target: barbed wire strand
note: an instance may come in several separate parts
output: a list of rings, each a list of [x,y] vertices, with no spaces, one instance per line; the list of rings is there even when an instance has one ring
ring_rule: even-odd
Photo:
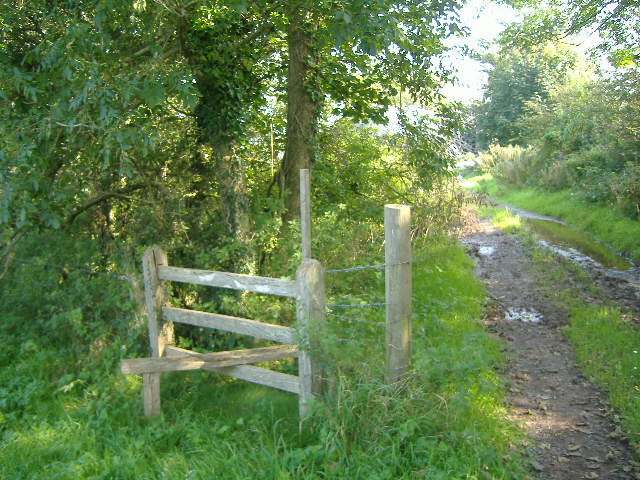
[[[389,305],[391,305],[391,303],[366,303],[364,304],[326,304],[326,306],[332,309],[335,308],[357,308],[378,307],[383,307]]]
[[[332,312],[327,312],[327,315],[333,317],[343,320],[351,322],[365,323],[366,324],[377,326],[386,326],[385,322],[381,322],[373,321],[362,319],[350,317],[345,316],[331,313]]]
[[[328,274],[342,273],[373,269],[383,269],[390,266],[394,266],[414,263],[416,262],[410,261],[405,261],[401,262],[388,264],[380,264],[359,266],[342,269],[329,269],[325,270],[325,273]]]

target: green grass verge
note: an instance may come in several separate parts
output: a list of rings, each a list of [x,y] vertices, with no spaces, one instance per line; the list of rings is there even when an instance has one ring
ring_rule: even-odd
[[[608,392],[609,403],[620,413],[620,418],[631,441],[636,445],[638,458],[640,455],[640,331],[637,324],[633,323],[629,317],[613,306],[583,305],[572,306],[570,313],[571,326],[566,332],[574,345],[577,357],[587,375]]]
[[[607,207],[583,201],[575,194],[569,191],[545,192],[529,188],[519,189],[502,185],[488,175],[471,179],[467,183],[474,191],[484,193],[498,201],[538,213],[555,217],[563,220],[603,242],[612,245],[615,250],[629,257],[636,263],[640,263],[640,222],[628,218]]]
[[[514,446],[520,441],[519,433],[508,423],[502,406],[503,386],[495,371],[504,362],[499,344],[485,333],[479,322],[484,292],[472,273],[473,265],[461,248],[443,239],[417,247],[414,257],[414,370],[401,388],[390,388],[379,382],[384,330],[370,321],[381,321],[381,309],[365,309],[340,319],[329,316],[330,328],[345,339],[330,346],[330,377],[334,379],[325,402],[315,406],[312,416],[299,430],[296,396],[202,372],[180,372],[162,376],[163,415],[149,420],[142,416],[140,376],[122,376],[117,373],[118,359],[132,356],[131,347],[138,335],[80,347],[73,331],[87,321],[77,312],[63,317],[24,318],[18,313],[5,313],[0,324],[3,348],[0,352],[0,479],[40,479],[45,471],[47,478],[66,479],[329,479],[516,479],[525,477],[523,462]],[[383,274],[371,270],[372,277],[360,279],[361,289],[382,295]],[[74,329],[52,335],[60,324]],[[341,282],[335,279],[332,291],[338,290]],[[363,322],[349,320],[348,316],[360,316]]]

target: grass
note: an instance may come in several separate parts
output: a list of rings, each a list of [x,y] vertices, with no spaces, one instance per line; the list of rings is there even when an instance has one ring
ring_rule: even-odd
[[[331,387],[324,402],[316,404],[310,418],[299,429],[296,396],[203,372],[178,372],[162,376],[163,415],[148,420],[142,416],[141,377],[117,374],[119,359],[145,355],[145,332],[134,319],[127,319],[126,303],[117,302],[122,320],[105,322],[105,311],[95,319],[81,310],[91,294],[90,284],[80,282],[85,292],[65,292],[71,287],[37,272],[20,271],[27,285],[1,290],[2,302],[13,309],[4,311],[0,327],[3,348],[0,354],[0,477],[8,479],[38,479],[46,471],[47,478],[64,479],[327,479],[517,479],[526,477],[524,463],[516,448],[521,435],[506,419],[503,403],[504,388],[496,371],[504,362],[499,344],[485,333],[480,323],[484,292],[472,273],[473,265],[460,247],[443,238],[417,245],[414,254],[414,369],[400,388],[381,384],[384,331],[374,322],[382,320],[381,308],[357,309],[329,319],[333,341],[326,344]],[[331,278],[330,303],[376,300],[383,296],[384,275],[377,270]],[[69,312],[65,315],[41,309],[38,317],[26,317],[27,307],[40,299],[26,296],[35,289],[50,298],[66,295]],[[120,323],[126,335],[115,335],[109,330]],[[83,343],[95,336],[99,337],[88,346]]]
[[[546,250],[534,246],[529,233],[523,227],[519,231],[532,248],[537,284],[553,302],[555,306],[568,314],[569,324],[564,331],[574,348],[580,367],[586,376],[606,393],[610,404],[616,411],[615,418],[620,421],[626,435],[635,446],[636,456],[640,458],[640,338],[639,319],[610,303],[588,303],[582,300],[584,291],[588,292],[591,297],[602,297],[603,293],[596,288],[587,274],[577,266],[564,259],[557,258]],[[497,226],[505,222],[502,208],[496,219]],[[509,224],[516,224],[518,218],[514,218]]]
[[[620,413],[619,417],[623,424],[629,438],[636,446],[637,457],[640,456],[640,331],[629,315],[614,306],[584,305],[575,305],[570,309],[571,327],[566,332],[575,347],[577,357],[587,375],[608,392],[609,403]]]
[[[563,220],[600,241],[610,245],[617,251],[631,259],[636,263],[640,263],[640,222],[628,218],[608,207],[586,202],[570,191],[544,192],[529,188],[519,189],[503,186],[488,175],[468,180],[468,185],[476,192],[485,193],[495,200],[538,213],[555,217]]]

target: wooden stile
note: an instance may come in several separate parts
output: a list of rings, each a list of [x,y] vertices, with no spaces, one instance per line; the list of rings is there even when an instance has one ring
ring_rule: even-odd
[[[310,184],[310,173],[308,169],[300,169],[300,188],[301,216],[300,220],[301,226],[301,236],[302,260],[311,259],[311,217]]]
[[[307,403],[313,396],[322,394],[322,372],[317,363],[313,362],[314,350],[319,347],[313,334],[318,332],[322,329],[326,315],[325,307],[326,303],[324,283],[324,270],[318,260],[308,259],[303,261],[298,269],[296,277],[297,278],[299,295],[297,305],[297,319],[300,329],[300,334],[304,347],[299,350],[299,372],[301,388],[300,395],[300,417],[304,417],[307,411]]]
[[[163,356],[166,345],[173,344],[173,327],[171,323],[164,323],[158,316],[164,302],[164,295],[163,286],[158,276],[158,267],[168,265],[166,254],[158,247],[152,247],[146,251],[143,257],[143,272],[145,288],[145,305],[148,321],[148,330],[152,356],[156,358]],[[160,413],[160,373],[150,373],[143,375],[143,399],[145,415],[154,415]]]
[[[230,367],[217,367],[205,365],[201,370],[205,370],[258,384],[296,394],[300,394],[300,384],[298,376],[286,374],[251,365],[241,365]],[[178,355],[179,356],[195,352],[175,347],[170,347],[165,351],[168,356]]]
[[[142,373],[145,415],[160,414],[160,376],[162,372],[197,370],[206,370],[300,395],[300,414],[302,419],[307,411],[307,403],[313,395],[320,394],[322,387],[322,373],[312,360],[316,343],[310,339],[313,330],[322,325],[325,317],[324,271],[318,260],[305,259],[297,270],[296,281],[173,267],[168,266],[166,255],[157,246],[146,251],[143,261],[145,285],[145,302],[148,319],[152,357],[147,358],[122,360],[120,371],[124,374]],[[290,327],[263,323],[252,320],[218,314],[181,309],[164,305],[163,281],[189,282],[204,285],[245,290],[276,295],[295,297],[297,304],[297,319],[300,326],[300,331]],[[279,346],[203,354],[179,348],[173,345],[173,322],[238,333],[285,344]],[[279,360],[298,357],[299,376],[277,372],[248,364]],[[303,339],[304,346],[290,345],[299,339]]]
[[[300,395],[299,404],[301,419],[306,414],[310,398],[320,393],[322,388],[322,373],[314,361],[318,344],[314,335],[323,324],[325,316],[324,270],[318,261],[311,259],[311,232],[309,170],[301,172],[303,235],[303,261],[297,271],[296,280],[270,278],[214,271],[174,267],[169,266],[166,255],[159,247],[152,247],[145,252],[143,259],[146,309],[152,357],[123,360],[120,368],[123,374],[143,373],[143,394],[145,415],[160,414],[160,376],[162,372],[197,370],[206,370]],[[181,309],[164,305],[163,281],[172,281],[296,298],[296,308],[299,331],[293,328],[225,315]],[[202,354],[174,346],[173,322],[243,334],[283,344],[278,346]],[[273,361],[298,357],[299,376],[289,375],[248,364]],[[302,345],[291,345],[302,338]]]
[[[207,367],[205,370],[228,376],[253,383],[273,388],[300,395],[300,384],[299,377],[274,371],[267,369],[250,365],[240,365],[238,366],[217,368],[219,367]]]
[[[298,347],[294,345],[284,345],[280,346],[238,350],[203,354],[195,352],[188,352],[184,355],[155,358],[143,358],[123,360],[121,364],[121,374],[138,374],[177,371],[198,370],[207,367],[226,367],[252,363],[258,363],[298,357]],[[173,348],[167,346],[167,350]]]

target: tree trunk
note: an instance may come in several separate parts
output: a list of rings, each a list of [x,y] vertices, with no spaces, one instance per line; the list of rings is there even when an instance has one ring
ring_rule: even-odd
[[[288,29],[288,40],[289,64],[288,68],[286,145],[280,173],[280,186],[286,210],[283,217],[285,222],[300,217],[299,169],[310,169],[317,146],[317,131],[316,127],[319,105],[316,84],[316,73],[317,57],[313,44],[313,32],[317,29],[317,25],[312,19],[309,11],[305,8],[292,6],[290,12],[290,21]]]
[[[218,192],[220,197],[222,218],[227,234],[236,239],[244,240],[249,232],[249,214],[245,174],[241,159],[235,152],[230,140],[228,144],[223,143],[215,148],[216,177],[218,185]]]

